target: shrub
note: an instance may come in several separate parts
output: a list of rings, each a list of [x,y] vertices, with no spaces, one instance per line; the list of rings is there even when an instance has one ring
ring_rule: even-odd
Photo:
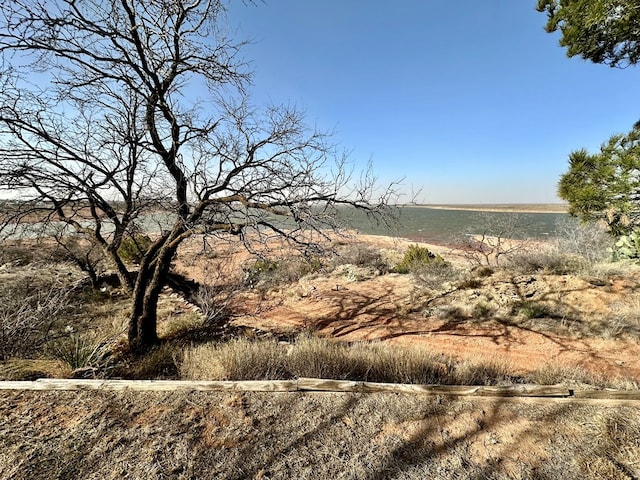
[[[463,290],[468,289],[475,289],[480,288],[483,284],[482,280],[478,278],[466,278],[457,283],[456,287],[459,289]]]
[[[169,343],[163,343],[149,350],[145,355],[132,358],[127,361],[123,360],[112,369],[111,375],[115,377],[120,377],[126,379],[174,379],[178,378],[178,366],[182,361],[182,351],[180,347]]]
[[[149,236],[139,233],[125,236],[117,252],[120,258],[125,262],[135,264],[139,264],[146,253],[149,249],[153,242]]]
[[[491,307],[485,303],[481,302],[474,305],[472,312],[473,317],[482,318],[484,318],[490,315],[493,311]]]
[[[367,267],[372,267],[382,272],[387,272],[388,266],[382,255],[381,250],[365,243],[354,243],[343,247],[332,261],[332,267],[346,264]]]
[[[68,234],[54,237],[57,243],[56,249],[52,252],[51,260],[55,261],[73,262],[82,272],[86,273],[90,280],[93,287],[97,288],[98,279],[101,274],[105,272],[106,268],[105,256],[101,248],[97,244],[97,242],[85,239],[79,234]]]
[[[402,259],[393,269],[393,272],[397,273],[406,274],[437,263],[445,264],[446,263],[442,257],[433,253],[424,247],[415,244],[409,246]]]
[[[243,267],[244,279],[244,283],[251,288],[255,288],[259,283],[264,283],[268,280],[275,282],[276,273],[281,269],[279,262],[265,259],[257,259],[253,264]]]
[[[589,267],[588,260],[575,254],[570,254],[562,252],[552,246],[551,248],[542,249],[535,251],[523,251],[510,257],[507,265],[510,269],[523,274],[536,273],[544,273],[560,275],[579,273]]]
[[[14,265],[27,265],[35,261],[37,257],[36,252],[38,249],[36,245],[30,245],[27,243],[19,241],[3,241],[0,250],[0,265],[10,263]]]
[[[440,289],[448,282],[454,282],[459,278],[460,272],[455,269],[447,262],[440,257],[436,257],[436,259],[419,266],[414,267],[412,272],[420,284],[431,289]]]
[[[557,237],[555,241],[555,247],[558,252],[571,256],[576,256],[583,259],[589,264],[597,263],[604,260],[609,256],[607,248],[611,246],[612,238],[603,226],[595,223],[580,223],[573,219],[567,219],[558,223],[556,227]]]
[[[64,317],[70,307],[69,295],[63,290],[52,285],[44,285],[33,293],[33,285],[29,280],[3,286],[0,290],[0,360],[15,356],[27,357],[36,353],[54,336],[54,329]]]
[[[51,356],[58,360],[65,362],[73,370],[88,367],[93,367],[97,369],[104,369],[108,363],[111,352],[108,341],[99,339],[93,335],[92,336],[75,334],[68,337],[57,340],[50,344],[49,349]]]
[[[549,308],[545,305],[537,302],[529,301],[523,301],[517,303],[514,307],[514,313],[521,315],[528,319],[542,318],[548,316],[550,312]]]
[[[289,259],[274,260],[268,259],[258,259],[253,262],[243,267],[243,283],[251,288],[266,289],[272,288],[279,285],[295,282],[306,275],[320,271],[324,267],[319,257],[312,256],[310,257],[300,257]]]
[[[484,265],[480,265],[475,267],[472,269],[472,274],[477,277],[480,278],[486,278],[491,276],[495,273],[494,269],[489,266]]]
[[[238,292],[239,288],[223,288],[213,285],[200,285],[192,300],[198,307],[204,318],[204,325],[218,325],[225,322],[229,317],[231,312],[230,307],[230,303]]]

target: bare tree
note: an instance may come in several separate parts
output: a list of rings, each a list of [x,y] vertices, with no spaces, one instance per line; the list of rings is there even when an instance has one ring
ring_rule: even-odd
[[[525,219],[517,213],[496,214],[486,213],[479,215],[477,224],[471,227],[474,233],[465,235],[461,243],[463,253],[472,264],[491,266],[500,266],[502,260],[523,252],[529,248],[531,242],[522,238],[522,230],[526,225]]]
[[[45,222],[60,222],[94,239],[116,270],[124,288],[132,294],[132,313],[128,324],[131,351],[141,352],[156,342],[157,301],[180,243],[193,234],[237,236],[250,249],[252,239],[275,234],[301,249],[311,244],[317,235],[338,227],[336,206],[345,204],[377,214],[385,212],[393,189],[377,192],[369,173],[353,182],[345,158],[337,152],[327,135],[306,126],[303,113],[289,106],[258,109],[251,105],[246,95],[251,76],[237,58],[241,45],[225,37],[223,0],[14,0],[0,5],[0,51],[2,55],[0,106],[0,187],[19,200],[4,225],[13,225],[34,212]],[[117,252],[124,238],[141,225],[151,212],[165,212],[160,231],[133,276]]]

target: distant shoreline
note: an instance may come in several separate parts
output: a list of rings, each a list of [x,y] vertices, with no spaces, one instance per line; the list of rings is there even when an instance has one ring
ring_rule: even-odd
[[[417,204],[415,205],[405,205],[404,207],[424,208],[436,210],[476,211],[483,212],[500,212],[523,213],[568,213],[568,204]]]

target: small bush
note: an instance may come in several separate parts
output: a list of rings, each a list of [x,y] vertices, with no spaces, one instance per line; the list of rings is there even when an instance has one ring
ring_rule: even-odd
[[[43,285],[33,293],[34,287],[30,281],[26,281],[0,287],[0,360],[15,356],[28,357],[38,353],[55,335],[55,329],[65,317],[70,308],[70,300],[67,292],[52,285]]]
[[[277,286],[294,282],[307,275],[318,272],[324,267],[320,257],[300,257],[289,259],[274,260],[268,259],[258,259],[253,262],[243,267],[244,278],[243,283],[251,288],[254,288],[266,290]]]
[[[94,336],[80,335],[76,334],[53,342],[49,347],[50,354],[56,359],[66,363],[73,371],[80,368],[91,367],[99,369],[104,369],[108,363],[111,352],[108,342],[104,340],[100,340]]]
[[[178,366],[182,361],[182,350],[177,346],[170,343],[162,343],[152,349],[143,356],[133,358],[128,361],[121,361],[117,366],[116,364],[111,372],[111,376],[127,379],[178,379]]]
[[[38,257],[37,253],[38,249],[36,245],[31,245],[18,241],[3,241],[0,250],[0,265],[7,264],[9,263],[17,266],[22,265],[27,265],[34,262]]]
[[[493,311],[491,307],[485,303],[480,302],[474,305],[472,312],[472,316],[478,318],[484,318],[490,315]]]
[[[420,284],[430,289],[437,290],[442,288],[448,284],[448,283],[456,281],[460,276],[460,272],[452,267],[450,264],[441,259],[434,260],[423,265],[414,268],[413,274]]]
[[[334,268],[340,265],[355,265],[361,267],[371,267],[383,273],[388,271],[388,266],[382,255],[382,253],[379,249],[364,243],[355,243],[346,246],[340,250],[330,264]]]
[[[120,246],[117,252],[120,258],[125,262],[135,264],[139,264],[146,253],[149,249],[153,242],[149,236],[139,233],[129,235],[124,237]]]
[[[457,288],[462,290],[471,289],[475,289],[480,288],[483,284],[482,280],[478,278],[467,278],[462,280],[457,283]]]
[[[262,283],[277,284],[279,279],[275,278],[281,276],[282,270],[280,262],[264,259],[258,259],[253,264],[243,267],[244,277],[244,283],[249,287],[254,288]]]
[[[612,238],[603,226],[595,223],[580,223],[572,219],[560,221],[555,229],[558,235],[555,241],[555,247],[558,252],[569,256],[576,256],[585,260],[587,264],[593,264],[604,260],[609,256],[608,249],[611,246]]]
[[[232,301],[240,290],[239,285],[222,286],[208,285],[201,285],[196,292],[193,301],[199,308],[204,318],[204,325],[219,325],[225,322],[231,316],[231,310],[230,306]]]
[[[572,274],[576,274],[584,271],[589,265],[586,259],[578,255],[565,253],[553,248],[548,249],[541,249],[537,251],[523,251],[511,256],[508,261],[508,268],[514,271],[522,274],[539,273],[543,273],[559,275]]]
[[[495,272],[495,271],[492,267],[484,265],[480,265],[475,267],[472,269],[472,274],[477,277],[480,278],[486,278],[492,276]]]
[[[394,274],[395,273],[407,274],[419,270],[423,268],[432,266],[432,264],[437,263],[445,264],[446,263],[442,257],[431,252],[428,248],[413,244],[409,246],[402,259],[393,269]]]
[[[524,302],[519,302],[514,306],[513,310],[515,314],[520,315],[528,319],[543,318],[549,316],[551,312],[547,306],[543,304],[537,302],[529,301],[522,301]]]

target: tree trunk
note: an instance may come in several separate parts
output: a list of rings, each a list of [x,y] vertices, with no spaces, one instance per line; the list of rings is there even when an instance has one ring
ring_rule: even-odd
[[[134,354],[142,354],[158,343],[157,330],[157,308],[160,293],[167,280],[172,259],[177,249],[169,247],[171,237],[165,238],[157,256],[147,255],[142,261],[133,291],[133,306],[129,324],[128,338],[130,349]]]
[[[131,278],[129,271],[126,266],[120,258],[117,253],[117,249],[106,248],[105,251],[113,266],[115,267],[116,273],[120,281],[121,287],[123,289],[129,294],[133,292],[134,288],[134,284]]]
[[[128,337],[130,349],[134,354],[139,354],[149,350],[158,340],[156,331],[157,323],[157,307],[159,295],[161,289],[154,285],[152,271],[140,269],[134,290],[132,314],[129,320],[129,326]]]

